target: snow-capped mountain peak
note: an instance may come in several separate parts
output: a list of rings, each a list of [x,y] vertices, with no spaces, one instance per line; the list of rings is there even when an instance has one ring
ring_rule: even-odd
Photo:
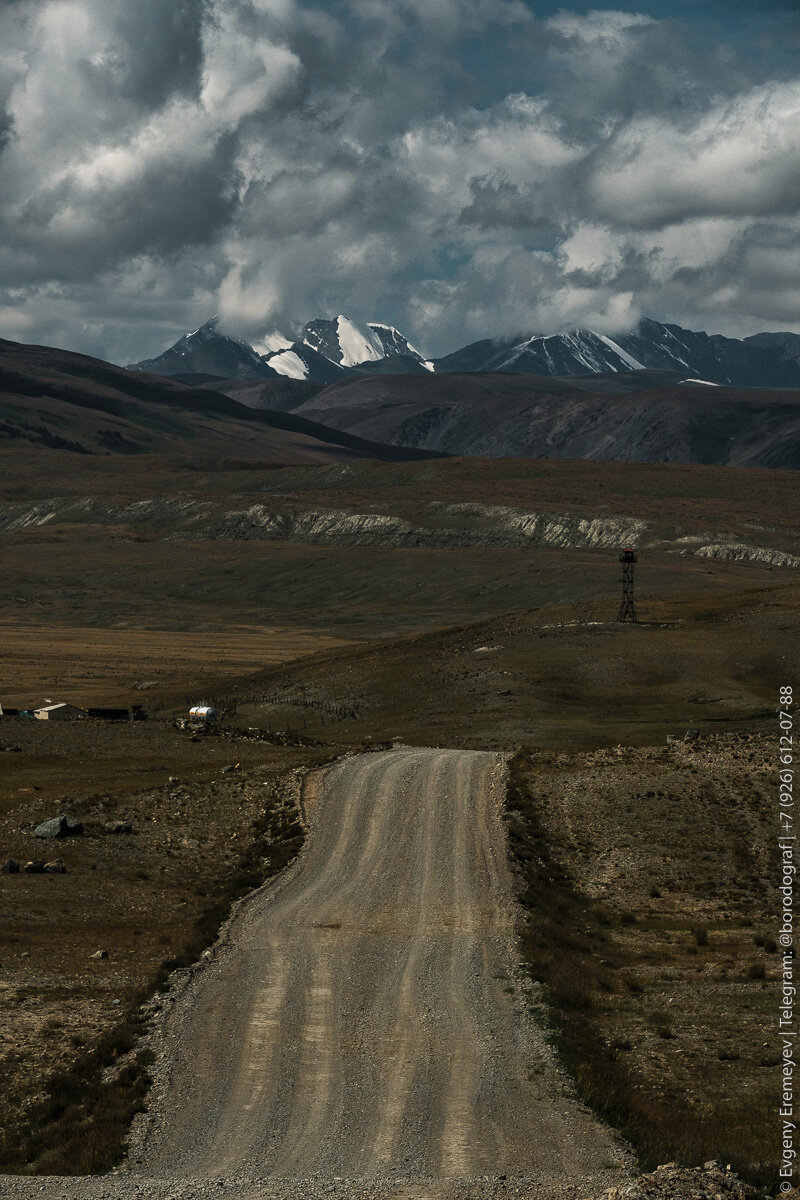
[[[378,338],[382,349],[382,357],[388,358],[395,356],[415,359],[429,371],[433,371],[434,367],[432,360],[426,360],[423,356],[396,327],[376,322],[370,322],[369,327]]]
[[[223,378],[247,379],[272,376],[274,372],[264,363],[256,351],[245,340],[226,334],[219,329],[219,316],[213,316],[199,328],[185,335],[160,355],[151,359],[128,365],[132,369],[166,375],[173,375],[185,373],[201,373],[216,374]]]
[[[304,329],[302,339],[303,343],[332,362],[344,367],[353,367],[364,362],[377,361],[384,357],[381,341],[369,327],[361,327],[341,314],[332,320],[318,319],[309,322]]]
[[[550,335],[536,335],[520,341],[510,339],[500,345],[489,343],[489,357],[477,369],[516,373],[529,372],[545,375],[611,373],[642,369],[642,363],[615,341],[590,329],[578,328],[568,332]],[[444,370],[464,368],[445,366]],[[483,347],[483,343],[478,343],[475,347]]]
[[[642,318],[633,330],[609,336],[588,328],[575,328],[566,332],[482,339],[438,360],[428,362],[396,327],[376,321],[362,325],[341,314],[335,318],[310,321],[296,342],[275,331],[265,335],[255,349],[244,340],[222,332],[216,315],[155,358],[133,364],[131,368],[166,375],[208,374],[231,379],[257,379],[278,375],[325,384],[337,382],[348,376],[469,372],[568,376],[607,375],[657,371],[665,374],[662,382],[690,382],[745,387],[797,387],[800,382],[800,334],[766,333],[739,340]]]
[[[308,323],[303,330],[302,343],[342,368],[368,370],[371,363],[383,363],[385,369],[393,359],[410,360],[409,369],[419,370],[420,365],[430,371],[433,367],[399,330],[392,326],[378,322],[370,322],[365,325],[358,324],[341,313],[334,319],[317,319]],[[402,364],[398,364],[398,369],[403,369]]]

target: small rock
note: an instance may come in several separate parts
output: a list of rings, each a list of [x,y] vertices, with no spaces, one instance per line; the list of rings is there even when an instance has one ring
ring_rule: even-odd
[[[700,729],[688,729],[684,735],[684,741],[692,741],[697,739],[700,735]]]
[[[90,955],[90,958],[94,960],[99,960],[108,959],[109,955],[107,950],[103,949],[100,949]]]
[[[116,1007],[122,1006],[121,1005],[122,1001],[118,998],[117,998],[112,1001],[112,1005]]]
[[[45,868],[45,864],[44,860],[34,860],[26,863],[23,868],[24,873],[32,874],[33,873],[44,873]]]
[[[174,776],[170,775],[168,778],[168,782],[171,783],[178,783],[179,781],[179,777]]]
[[[0,868],[0,873],[5,874],[9,874],[18,873],[20,869],[20,865],[18,861],[13,859],[9,859],[4,862]]]
[[[67,870],[61,858],[45,863],[44,870],[47,873],[60,874],[64,874]]]
[[[121,820],[115,820],[105,823],[104,828],[105,832],[115,835],[132,834],[132,823]]]
[[[83,834],[83,826],[81,822],[63,815],[57,817],[44,822],[37,826],[34,831],[35,836],[44,839],[52,839],[73,836],[79,836]]]
[[[222,766],[222,773],[227,773],[235,771],[239,769],[240,765],[239,763],[235,763],[237,764]]]
[[[708,1171],[717,1170],[721,1167],[717,1160],[709,1160],[703,1164],[704,1169]]]

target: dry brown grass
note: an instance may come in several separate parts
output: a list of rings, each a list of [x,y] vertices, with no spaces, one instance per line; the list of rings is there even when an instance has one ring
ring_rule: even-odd
[[[219,676],[234,677],[252,673],[256,665],[271,666],[341,644],[339,639],[296,628],[232,625],[223,631],[188,632],[184,630],[129,629],[122,622],[112,629],[34,623],[22,615],[14,622],[0,622],[2,701],[7,706],[24,707],[39,706],[47,695],[57,702],[63,699],[79,706],[125,706],[136,702],[147,708],[165,689],[192,688],[200,699],[205,688],[213,688]]]
[[[694,563],[673,579],[674,595],[656,599],[651,592],[641,603],[645,622],[638,626],[616,624],[614,603],[597,600],[539,608],[441,632],[337,650],[233,684],[240,698],[237,721],[249,725],[299,724],[308,734],[330,740],[383,742],[395,737],[411,742],[491,748],[528,744],[579,749],[621,742],[648,743],[694,726],[706,731],[772,726],[778,676],[797,678],[800,582],[792,573],[754,573],[743,567],[714,568],[702,575]],[[582,569],[587,589],[607,565],[567,552],[550,552],[538,563],[552,569],[552,588],[559,591],[568,586],[564,575]],[[327,706],[343,705],[340,717],[334,719]]]
[[[774,1015],[775,943],[767,936],[775,909],[772,742],[765,738],[732,735],[660,749],[609,751],[581,756],[526,753],[513,760],[508,807],[509,838],[520,879],[522,903],[532,912],[521,938],[532,975],[546,987],[560,1050],[585,1099],[620,1128],[649,1169],[668,1159],[694,1166],[712,1158],[730,1163],[753,1183],[776,1184],[777,1141],[774,1136],[775,1046],[763,1046]]]
[[[0,722],[0,743],[23,747],[1,755],[0,858],[42,856],[31,828],[61,809],[86,818],[87,837],[45,848],[66,862],[68,874],[1,877],[0,1067],[13,1110],[45,1095],[49,1069],[82,1079],[76,1103],[98,1104],[82,1059],[114,1052],[103,1040],[167,960],[179,959],[210,932],[264,802],[263,783],[288,768],[354,747],[391,741],[496,748],[535,746],[570,757],[527,759],[524,767],[559,888],[532,892],[537,929],[551,930],[549,984],[572,983],[574,1018],[598,1036],[573,1040],[570,1063],[588,1096],[598,1079],[621,1089],[592,1099],[635,1125],[644,1156],[702,1153],[671,1120],[703,1077],[716,1083],[697,1128],[714,1129],[718,1148],[739,1135],[742,1114],[761,1130],[758,1104],[770,1075],[755,1045],[770,987],[769,898],[752,889],[764,868],[736,814],[756,820],[748,759],[682,763],[664,757],[667,733],[771,730],[777,685],[800,675],[800,580],[795,572],[677,557],[656,548],[642,555],[638,583],[642,626],[620,628],[613,621],[618,601],[616,553],[491,547],[429,550],[240,541],[173,542],[166,522],[148,531],[103,524],[47,526],[2,536],[0,702],[143,703],[165,717],[208,692],[239,702],[233,724],[299,733],[325,746],[295,748],[213,738],[193,743],[161,721],[119,727]],[[190,496],[228,507],[330,507],[393,513],[424,523],[427,502],[478,502],[544,510],[643,517],[665,536],[727,533],[796,552],[798,474],[660,465],[493,461],[308,468],[143,456],[134,462],[45,451],[6,454],[0,449],[4,502],[93,494],[115,502]],[[581,754],[620,743],[654,748],[602,766],[610,789],[599,787],[599,767]],[[102,1140],[107,1150],[139,1096],[139,1074],[118,1095],[120,1121]],[[115,816],[133,821],[132,837],[111,837],[101,827]],[[562,938],[565,921],[578,931],[577,944]],[[240,761],[242,774],[222,776],[221,767]],[[110,950],[108,961],[88,958],[100,945]],[[723,798],[738,776],[736,806]]]
[[[212,939],[232,900],[283,866],[297,845],[295,816],[286,805],[280,779],[293,765],[318,763],[327,752],[207,737],[197,742],[158,722],[102,727],[85,722],[48,728],[40,723],[5,720],[2,732],[13,731],[23,748],[3,759],[37,779],[46,759],[48,780],[62,789],[57,799],[48,789],[6,795],[0,814],[0,858],[62,857],[67,874],[1,876],[0,987],[4,1017],[0,1031],[0,1064],[8,1137],[1,1152],[5,1170],[67,1171],[101,1169],[117,1156],[126,1124],[143,1095],[145,1064],[130,1063],[130,1070],[108,1088],[101,1075],[137,1032],[137,1005],[173,966],[191,962]],[[45,843],[33,837],[34,825],[61,810],[81,817],[85,836]],[[107,822],[122,818],[132,823],[132,835],[106,833]],[[76,1130],[92,1129],[85,1163]],[[98,949],[107,949],[109,958],[97,961],[89,956]],[[239,771],[223,773],[221,767],[238,763]],[[139,760],[132,765],[128,753],[135,747]]]

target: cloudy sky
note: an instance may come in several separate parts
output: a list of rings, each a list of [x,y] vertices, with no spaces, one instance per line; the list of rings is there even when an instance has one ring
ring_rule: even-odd
[[[628,328],[643,314],[735,336],[772,328],[800,331],[800,24],[796,4],[774,0],[653,0],[615,9],[522,0],[86,0],[0,0],[0,337],[65,346],[123,363],[156,353],[217,311],[229,329],[256,342],[275,328],[290,333],[309,318],[339,314],[395,323],[428,354],[444,354],[473,339],[494,334],[548,332],[582,323],[610,333]]]

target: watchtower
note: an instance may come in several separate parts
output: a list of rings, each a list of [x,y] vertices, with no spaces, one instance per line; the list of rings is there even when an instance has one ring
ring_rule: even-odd
[[[637,618],[634,603],[634,566],[638,560],[635,551],[631,548],[624,548],[619,556],[619,560],[622,565],[622,598],[617,620],[621,622],[637,622]]]

